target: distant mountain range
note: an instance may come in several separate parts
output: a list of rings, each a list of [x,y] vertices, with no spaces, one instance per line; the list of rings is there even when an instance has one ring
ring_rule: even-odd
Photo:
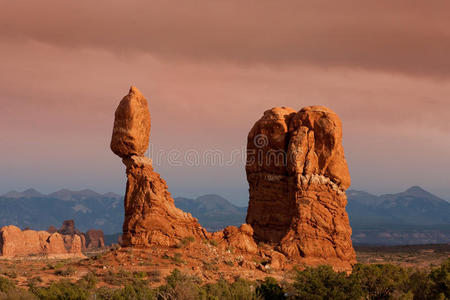
[[[351,190],[347,192],[348,201],[347,210],[351,218],[352,226],[360,228],[363,227],[370,227],[379,226],[383,227],[395,225],[397,226],[402,225],[425,226],[436,225],[450,225],[450,203],[432,194],[417,186],[413,186],[405,191],[397,194],[388,194],[377,196],[361,191]]]
[[[247,207],[237,207],[221,196],[210,194],[211,195],[206,195],[193,199],[178,197],[174,199],[176,207],[191,213],[194,217],[198,218],[199,222],[209,231],[217,231],[227,226],[232,225],[239,226],[246,221]]]
[[[347,209],[353,231],[352,239],[355,243],[364,244],[386,244],[390,245],[399,244],[444,243],[450,243],[450,203],[436,196],[417,186],[413,186],[405,191],[397,194],[387,194],[379,196],[374,195],[361,191],[351,190],[347,192],[348,202]]]
[[[100,194],[90,190],[72,191],[65,189],[46,195],[42,194],[34,189],[29,189],[23,192],[12,191],[4,195],[0,196],[0,227],[11,224],[24,228],[28,227],[32,229],[47,229],[50,225],[59,226],[64,220],[73,219],[81,231],[86,231],[90,229],[101,229],[107,234],[112,234],[122,231],[122,223],[124,218],[123,197],[115,193]]]
[[[450,203],[432,194],[417,186],[414,186],[403,192],[378,196],[361,191],[351,190],[347,192],[348,200],[347,209],[353,231],[353,241],[358,244],[408,244],[431,243],[450,243]],[[45,229],[52,225],[61,224],[63,220],[74,219],[79,229],[83,231],[94,228],[103,230],[107,235],[121,232],[124,212],[123,205],[123,196],[112,193],[100,194],[90,190],[74,191],[64,189],[48,195],[44,195],[33,189],[29,189],[23,192],[12,191],[0,197],[0,227],[6,225],[13,224],[22,228]],[[217,231],[229,225],[239,225],[245,222],[247,208],[235,206],[223,197],[211,194],[192,199],[180,197],[174,198],[176,206],[198,218],[200,223],[209,231]]]

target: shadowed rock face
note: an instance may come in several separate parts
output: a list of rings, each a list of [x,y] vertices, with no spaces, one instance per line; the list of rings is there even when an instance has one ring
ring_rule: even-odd
[[[263,117],[255,123],[248,136],[248,159],[246,168],[250,197],[246,222],[253,227],[255,240],[273,244],[283,253],[292,258],[299,258],[310,264],[324,263],[349,268],[356,260],[351,241],[351,230],[345,208],[347,202],[345,191],[350,185],[350,177],[342,145],[342,127],[340,119],[333,111],[321,106],[310,106],[297,112],[289,108],[274,108],[265,112]]]
[[[150,115],[148,111],[147,102],[136,88],[132,87],[129,94],[123,98],[116,111],[111,146],[112,151],[122,158],[126,167],[127,185],[124,202],[125,210],[125,218],[123,226],[122,244],[126,246],[145,247],[152,245],[160,245],[169,246],[176,245],[181,238],[192,237],[202,239],[206,237],[207,233],[200,225],[194,217],[175,207],[174,202],[167,189],[167,184],[153,169],[151,160],[143,155],[148,147],[150,128]]]

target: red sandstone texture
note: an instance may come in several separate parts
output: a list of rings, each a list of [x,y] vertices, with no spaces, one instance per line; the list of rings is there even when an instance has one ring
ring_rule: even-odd
[[[148,148],[151,123],[150,122],[150,113],[149,113],[147,101],[137,88],[131,87],[128,95],[125,96],[121,101],[115,112],[115,118],[111,143],[111,150],[117,155],[123,158],[133,155],[142,156]]]
[[[338,269],[350,269],[352,264],[356,263],[356,257],[351,240],[351,229],[345,208],[347,201],[345,191],[350,185],[350,177],[342,145],[342,127],[340,119],[333,111],[321,106],[310,106],[297,112],[289,108],[274,108],[265,112],[263,117],[254,125],[248,136],[248,159],[246,168],[250,197],[247,221],[254,229],[254,239],[259,242],[269,243],[285,255],[309,265],[329,264]]]
[[[77,235],[72,236],[68,235],[62,235],[58,233],[50,233],[46,231],[20,230],[18,227],[11,225],[0,228],[0,257],[5,258],[23,257],[42,256],[50,258],[72,258],[76,257],[81,258],[85,257],[81,252],[81,238]]]
[[[152,245],[169,246],[177,245],[184,238],[192,237],[196,240],[214,240],[222,249],[232,248],[245,253],[260,255],[281,269],[288,260],[307,265],[328,264],[339,270],[349,270],[356,260],[350,237],[351,230],[345,209],[346,203],[345,191],[350,184],[350,178],[341,142],[342,136],[341,122],[335,113],[324,107],[307,107],[298,112],[288,108],[275,108],[265,112],[264,116],[255,124],[248,136],[248,162],[246,168],[250,189],[250,199],[247,220],[240,228],[230,226],[219,232],[209,233],[199,225],[197,219],[175,207],[165,181],[153,169],[151,160],[143,155],[148,146],[150,130],[150,116],[145,98],[136,88],[132,87],[128,95],[123,98],[116,111],[111,146],[112,151],[123,159],[128,179],[124,203],[125,209],[125,220],[123,226],[122,246],[147,248]],[[260,242],[264,243],[264,248],[257,247]]]

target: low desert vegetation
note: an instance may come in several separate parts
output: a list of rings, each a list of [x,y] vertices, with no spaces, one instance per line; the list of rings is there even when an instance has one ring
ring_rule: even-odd
[[[222,279],[214,283],[204,283],[197,277],[185,274],[175,268],[164,280],[164,284],[158,287],[152,287],[148,284],[160,273],[128,272],[122,271],[109,275],[109,283],[118,287],[97,287],[99,280],[94,273],[88,273],[76,282],[71,282],[67,279],[62,279],[45,287],[38,286],[39,280],[29,280],[28,289],[18,288],[12,278],[0,277],[0,300],[40,299],[45,300],[81,300],[100,299],[109,300],[143,299],[166,300],[189,300],[193,299],[208,300],[249,300],[310,299],[314,300],[331,299],[371,299],[375,300],[390,299],[414,300],[431,299],[450,299],[450,258],[443,263],[439,266],[425,270],[421,269],[406,268],[389,264],[359,264],[355,265],[351,274],[335,272],[328,266],[322,266],[300,270],[294,270],[292,280],[280,282],[268,276],[264,281],[253,281],[237,278],[233,283]]]

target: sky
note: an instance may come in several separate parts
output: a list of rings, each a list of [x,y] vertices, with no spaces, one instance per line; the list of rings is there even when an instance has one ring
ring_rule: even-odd
[[[298,110],[308,105],[325,105],[335,111],[343,121],[344,147],[352,179],[351,189],[364,190],[375,194],[396,193],[416,184],[445,199],[450,200],[449,168],[450,164],[450,34],[449,1],[383,0],[234,1],[197,0],[189,1],[84,0],[72,1],[48,0],[34,1],[0,0],[0,193],[31,188],[47,193],[66,188],[77,190],[87,188],[102,192],[125,193],[125,170],[121,160],[109,150],[115,108],[133,84],[148,98],[152,122],[149,155],[153,158],[156,170],[165,178],[173,196],[194,197],[209,193],[219,194],[240,205],[247,205],[248,189],[242,156],[248,132],[264,111],[276,106],[288,106]],[[201,159],[211,152],[223,154],[224,162],[204,163]]]

